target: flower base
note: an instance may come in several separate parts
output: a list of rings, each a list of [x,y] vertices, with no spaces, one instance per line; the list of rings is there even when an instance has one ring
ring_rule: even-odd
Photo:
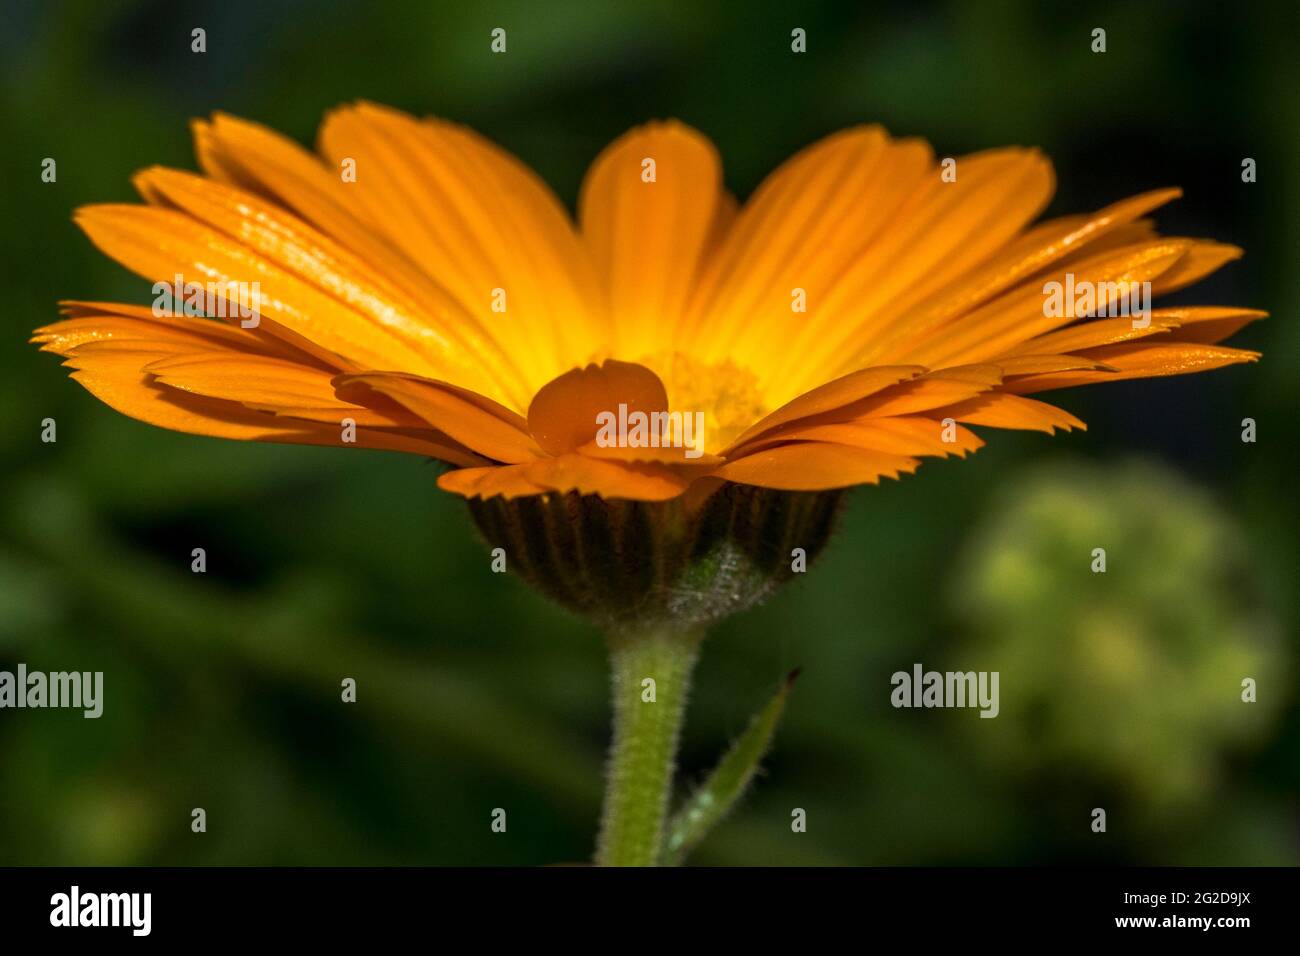
[[[472,517],[491,547],[504,549],[509,567],[537,589],[569,609],[600,624],[607,632],[695,629],[753,606],[812,562],[828,541],[844,492],[784,492],[729,483],[701,501],[688,496],[663,502],[643,502],[569,493],[509,499],[471,500]]]

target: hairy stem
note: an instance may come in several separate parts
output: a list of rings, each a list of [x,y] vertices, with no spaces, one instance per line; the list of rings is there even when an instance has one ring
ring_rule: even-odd
[[[660,860],[680,732],[692,673],[702,631],[659,628],[617,634],[610,638],[613,694],[613,740],[608,764],[605,798],[595,863],[606,866],[652,866]]]

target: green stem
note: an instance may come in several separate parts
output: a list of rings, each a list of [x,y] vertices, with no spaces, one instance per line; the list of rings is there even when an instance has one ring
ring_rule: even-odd
[[[650,866],[659,863],[681,725],[701,632],[694,629],[682,631],[662,628],[615,635],[610,638],[613,693],[613,741],[608,764],[606,790],[595,863],[605,866]]]

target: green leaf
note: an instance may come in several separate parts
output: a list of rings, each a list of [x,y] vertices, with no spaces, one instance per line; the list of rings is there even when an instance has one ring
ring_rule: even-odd
[[[769,749],[790,691],[799,674],[797,669],[787,675],[773,697],[762,710],[757,713],[744,733],[736,740],[704,783],[690,797],[671,821],[663,853],[664,865],[679,865],[708,832],[728,814],[745,792],[758,769],[760,761]]]

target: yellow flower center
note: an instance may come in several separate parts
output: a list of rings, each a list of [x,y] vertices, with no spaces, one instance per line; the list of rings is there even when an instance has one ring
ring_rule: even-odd
[[[704,449],[715,454],[767,413],[757,376],[750,370],[727,360],[720,362],[702,362],[680,352],[661,352],[636,360],[657,373],[666,386],[670,410],[693,415],[700,411],[704,417]]]

